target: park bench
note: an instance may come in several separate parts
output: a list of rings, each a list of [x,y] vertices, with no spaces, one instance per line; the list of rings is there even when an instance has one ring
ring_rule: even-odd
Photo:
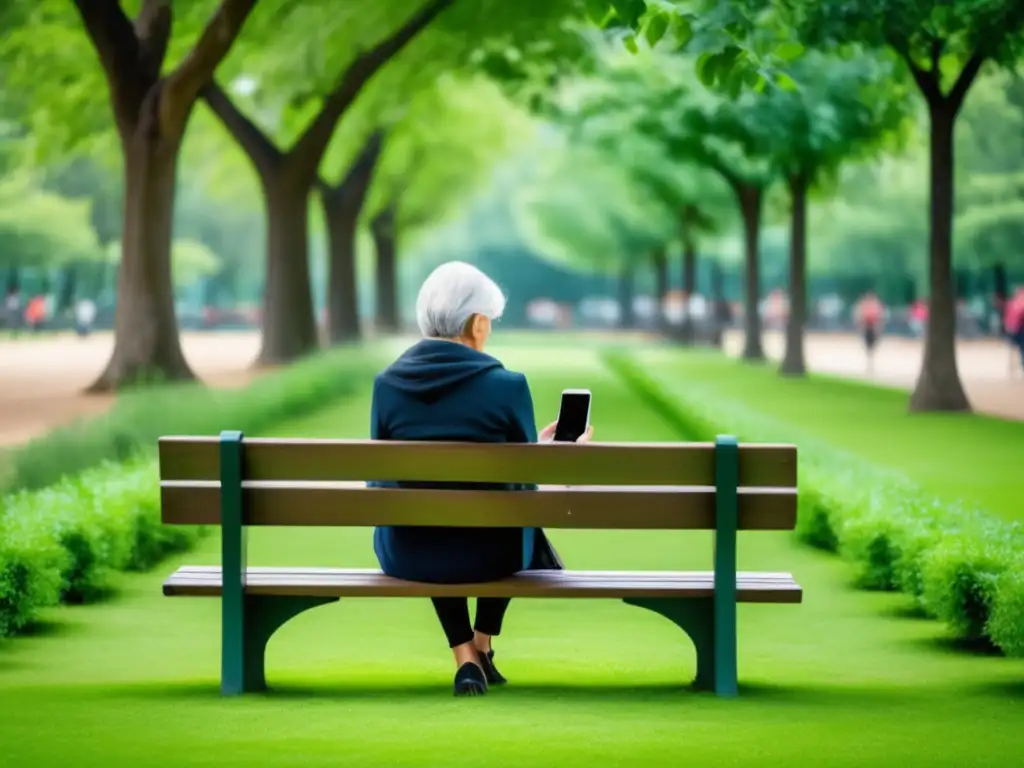
[[[217,437],[163,437],[159,443],[162,519],[165,524],[220,525],[222,537],[222,566],[183,566],[163,583],[166,596],[221,597],[222,612],[222,692],[228,696],[265,689],[264,659],[266,644],[277,629],[302,611],[347,597],[507,596],[515,598],[613,598],[656,612],[674,622],[690,636],[698,653],[695,687],[726,696],[737,694],[737,603],[800,603],[803,592],[789,573],[737,572],[736,553],[737,530],[792,530],[796,521],[796,447],[783,445],[738,445],[734,438],[720,437],[715,444],[660,444],[522,445],[331,440],[243,439],[239,432],[226,432]],[[436,585],[401,581],[367,569],[246,567],[246,529],[251,526],[334,526],[367,527],[376,525],[507,526],[582,529],[715,531],[714,571],[533,571],[498,582],[466,585]],[[538,483],[538,491],[366,488],[366,479],[418,482]]]

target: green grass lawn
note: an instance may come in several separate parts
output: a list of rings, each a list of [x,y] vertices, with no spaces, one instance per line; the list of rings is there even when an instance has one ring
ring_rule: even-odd
[[[769,416],[789,423],[800,430],[877,463],[897,470],[940,497],[970,501],[1010,519],[1024,520],[1024,423],[968,414],[910,414],[907,409],[908,393],[829,377],[790,379],[779,376],[775,365],[746,365],[709,352],[688,352],[664,348],[644,350],[639,357],[659,380],[673,387],[685,387],[688,381],[714,387],[716,395],[737,400]]]
[[[745,569],[792,570],[807,592],[801,606],[743,606],[740,615],[740,699],[722,700],[684,688],[693,673],[693,651],[684,635],[663,619],[613,601],[517,601],[497,646],[502,669],[512,683],[482,699],[456,700],[450,695],[451,661],[427,600],[356,600],[311,611],[291,623],[272,642],[267,660],[271,694],[225,700],[218,695],[219,604],[216,600],[162,598],[159,583],[178,563],[216,563],[217,539],[151,574],[123,578],[119,597],[104,605],[53,610],[36,634],[0,645],[0,765],[209,766],[735,766],[1006,766],[1018,763],[1024,746],[1024,663],[953,650],[938,624],[905,617],[905,597],[853,591],[846,566],[837,559],[799,546],[786,534],[741,534],[740,563]],[[593,422],[601,440],[678,440],[600,367],[592,350],[569,347],[534,350],[517,345],[507,348],[506,362],[530,374],[541,423],[554,417],[561,388],[587,386],[594,391]],[[710,538],[701,533],[552,532],[552,537],[571,568],[704,568],[710,564]],[[260,530],[251,536],[250,563],[374,566],[369,530]],[[368,399],[364,396],[279,430],[284,435],[366,436]]]

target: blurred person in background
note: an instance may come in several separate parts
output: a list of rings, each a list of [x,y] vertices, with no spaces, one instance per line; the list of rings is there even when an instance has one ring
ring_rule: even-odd
[[[46,300],[44,296],[40,295],[35,295],[28,303],[25,309],[24,315],[25,323],[32,332],[39,332],[43,327],[47,317],[46,304]]]
[[[928,316],[928,307],[926,302],[918,298],[911,306],[909,323],[912,331],[917,338],[923,337],[927,326]]]
[[[423,337],[375,378],[371,408],[371,439],[378,440],[441,441],[488,443],[531,443],[552,441],[556,425],[552,424],[537,433],[531,390],[524,375],[505,369],[500,361],[484,352],[494,321],[502,316],[507,301],[499,287],[476,267],[462,262],[449,262],[438,267],[425,281],[416,300],[416,318]],[[437,584],[469,584],[502,580],[522,570],[561,569],[563,565],[541,528],[378,526],[374,533],[374,550],[384,574],[400,579]],[[493,637],[499,635],[510,598],[477,598],[475,622],[471,623],[467,597],[444,597],[431,600],[455,660],[454,695],[473,696],[485,694],[489,685],[507,682],[494,665]],[[401,487],[480,488],[480,484],[432,484],[372,481],[370,487]],[[483,486],[495,492],[537,489],[533,485],[498,483]],[[577,442],[588,442],[590,429]]]
[[[866,352],[867,368],[869,374],[873,373],[874,365],[874,353],[880,336],[885,308],[875,292],[870,290],[860,299],[855,309],[855,319],[861,331]]]
[[[1024,285],[1017,288],[1013,296],[1007,301],[1005,306],[1004,325],[1007,336],[1019,354],[1022,369],[1024,369]]]
[[[91,332],[97,311],[95,303],[90,298],[86,297],[79,300],[76,305],[75,310],[75,317],[76,331],[79,336],[83,338],[87,337]]]
[[[4,317],[6,326],[15,333],[19,330],[22,321],[21,302],[21,294],[17,288],[12,288],[7,291],[4,302]]]

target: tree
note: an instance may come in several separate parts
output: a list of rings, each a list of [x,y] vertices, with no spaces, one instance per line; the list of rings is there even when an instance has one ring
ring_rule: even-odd
[[[729,186],[741,211],[745,238],[745,340],[743,358],[750,360],[764,360],[758,304],[760,279],[759,260],[759,237],[765,193],[776,175],[767,143],[758,141],[761,94],[746,91],[734,97],[710,92],[697,81],[692,60],[673,54],[646,52],[632,57],[604,56],[604,67],[589,87],[576,97],[575,120],[589,131],[606,131],[606,137],[620,132],[640,134],[663,148],[663,152],[673,160],[710,169]],[[614,134],[599,121],[602,114],[612,120]]]
[[[453,73],[442,76],[409,100],[399,119],[389,131],[387,144],[376,173],[367,206],[369,228],[377,259],[377,327],[386,332],[398,331],[401,321],[398,305],[398,257],[418,230],[441,223],[467,196],[491,180],[497,164],[537,134],[534,122],[504,96],[499,86],[480,76]]]
[[[104,257],[90,224],[90,208],[88,200],[73,200],[41,189],[24,175],[16,175],[0,180],[0,265],[8,269],[6,289],[19,288],[19,272],[26,267],[46,271],[74,263],[99,261]]]
[[[341,181],[335,186],[321,180],[320,197],[327,229],[328,251],[327,300],[327,335],[330,344],[339,344],[357,340],[360,336],[357,263],[357,227],[385,143],[386,131],[378,129],[372,132]]]
[[[885,146],[884,142],[906,124],[909,115],[907,93],[895,76],[891,66],[877,57],[860,53],[842,59],[811,51],[792,64],[788,73],[798,85],[796,89],[770,84],[756,103],[755,131],[750,137],[756,152],[758,143],[787,184],[790,201],[791,230],[789,300],[785,353],[781,368],[784,375],[804,375],[806,371],[803,347],[803,332],[807,314],[807,210],[809,193],[836,174],[842,162],[863,157]]]
[[[152,377],[174,380],[194,378],[179,343],[171,284],[171,226],[178,151],[196,99],[230,49],[257,0],[222,0],[203,26],[194,45],[187,49],[174,67],[165,72],[176,16],[170,0],[143,0],[136,16],[130,19],[119,0],[74,0],[74,10],[102,69],[123,162],[125,210],[113,356],[91,391],[105,391]],[[41,55],[42,35],[69,27],[69,21],[51,4],[34,5],[7,43],[15,55]],[[77,87],[83,68],[80,60],[64,69],[64,60],[32,74],[37,81],[39,71],[53,72],[77,88],[70,101],[94,98],[95,91],[85,94]],[[191,9],[185,26],[196,26],[197,10]],[[40,90],[39,98],[55,97],[51,85]],[[34,108],[40,118],[48,105],[36,102]]]
[[[859,44],[892,51],[908,68],[928,110],[930,154],[929,257],[930,312],[922,368],[909,402],[913,411],[967,411],[971,408],[959,377],[955,349],[956,313],[953,275],[954,155],[954,127],[969,90],[987,61],[1006,66],[1018,61],[1024,47],[1024,4],[1016,0],[854,0],[838,3],[821,0],[763,0],[783,5],[797,36],[813,45],[836,46]]]
[[[206,102],[245,151],[258,175],[267,211],[267,269],[263,316],[263,337],[259,362],[266,365],[288,362],[313,350],[317,345],[308,262],[308,201],[311,190],[318,180],[319,167],[339,121],[352,106],[370,79],[452,4],[453,0],[428,0],[420,9],[387,34],[371,48],[350,60],[320,102],[315,113],[290,146],[283,150],[271,136],[243,113],[219,85],[211,82],[204,91]],[[313,8],[314,20],[319,9]]]

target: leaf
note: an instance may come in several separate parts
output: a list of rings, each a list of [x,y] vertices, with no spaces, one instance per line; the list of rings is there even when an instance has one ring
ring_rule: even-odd
[[[599,28],[604,27],[610,14],[610,8],[607,0],[586,0],[586,13],[589,19]]]
[[[694,30],[690,19],[684,16],[677,16],[672,23],[672,34],[678,50],[684,49],[694,37]]]
[[[697,60],[695,66],[695,70],[698,77],[702,84],[709,86],[713,85],[715,79],[717,60],[717,54],[707,52],[700,55]]]
[[[630,33],[623,37],[623,43],[629,52],[636,54],[639,50],[635,34]]]
[[[788,41],[782,43],[776,47],[775,52],[776,56],[781,59],[786,61],[790,61],[800,56],[805,50],[804,46],[798,42],[792,41]]]
[[[794,91],[798,90],[798,85],[794,79],[783,71],[775,75],[774,79],[777,86],[781,89],[787,91]]]
[[[646,39],[649,45],[653,48],[663,38],[667,31],[669,24],[667,18],[662,14],[656,14],[651,18],[646,27],[645,34]]]
[[[635,29],[638,25],[641,17],[647,9],[646,4],[644,0],[611,0],[612,7],[625,26]]]

